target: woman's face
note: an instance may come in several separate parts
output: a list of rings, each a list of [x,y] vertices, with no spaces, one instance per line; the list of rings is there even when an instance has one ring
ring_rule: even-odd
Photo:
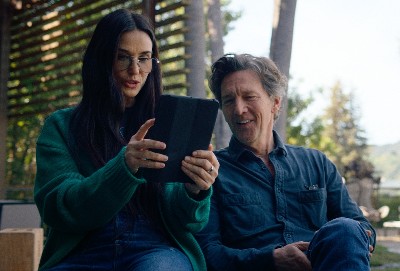
[[[113,75],[117,85],[121,90],[124,97],[125,107],[130,107],[134,105],[135,99],[145,83],[152,66],[152,42],[149,36],[145,32],[138,30],[133,30],[122,34],[120,40],[117,52],[113,65]]]

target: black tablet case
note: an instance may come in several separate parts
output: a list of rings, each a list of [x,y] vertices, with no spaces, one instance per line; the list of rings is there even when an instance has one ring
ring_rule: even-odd
[[[167,95],[162,95],[156,108],[155,117],[156,118],[155,125],[149,130],[147,138],[154,139],[166,143],[166,150],[155,150],[168,156],[165,168],[161,169],[154,169],[142,168],[143,177],[152,182],[193,182],[181,169],[181,163],[185,156],[191,155],[194,150],[207,150],[210,143],[218,111],[219,105],[215,99],[204,99],[187,96]]]

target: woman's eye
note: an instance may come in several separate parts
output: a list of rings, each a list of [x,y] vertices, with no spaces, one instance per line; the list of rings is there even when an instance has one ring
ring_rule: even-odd
[[[151,59],[148,57],[139,57],[138,60],[139,62],[144,63],[149,60]]]
[[[117,58],[118,60],[125,61],[130,59],[130,57],[126,55],[118,55]]]

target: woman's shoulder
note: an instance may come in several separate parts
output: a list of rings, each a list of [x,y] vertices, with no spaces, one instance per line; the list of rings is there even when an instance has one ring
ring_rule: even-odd
[[[70,120],[73,110],[73,108],[64,108],[66,109],[61,109],[54,112],[47,116],[42,128],[40,139],[41,138],[50,136],[53,137],[57,134],[67,134],[68,129]]]
[[[64,124],[68,123],[73,111],[73,108],[63,108],[65,109],[60,109],[56,111],[55,111],[46,117],[45,124],[46,125],[56,124],[60,124],[64,125]]]
[[[70,108],[65,108],[57,110],[51,113],[47,118],[48,119],[63,119],[68,118],[70,117],[72,113],[74,108],[72,107],[68,107]]]

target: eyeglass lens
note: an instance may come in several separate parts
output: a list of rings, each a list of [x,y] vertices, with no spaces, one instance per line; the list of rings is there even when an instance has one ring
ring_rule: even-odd
[[[155,58],[143,57],[136,58],[126,55],[119,55],[117,59],[117,62],[120,70],[126,70],[134,64],[137,64],[140,70],[147,73],[152,71],[153,61],[155,61],[156,63],[160,62]]]

